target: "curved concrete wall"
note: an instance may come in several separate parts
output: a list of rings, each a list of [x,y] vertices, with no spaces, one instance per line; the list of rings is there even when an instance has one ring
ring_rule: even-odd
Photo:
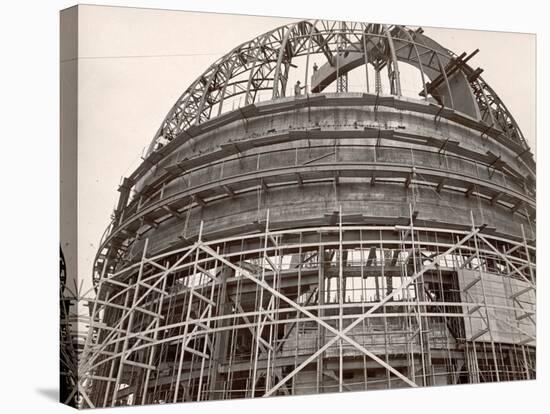
[[[360,100],[363,94],[322,95],[331,101],[306,107],[299,105],[305,98],[286,98],[254,105],[256,114],[225,123],[185,140],[147,172],[137,184],[138,193],[124,210],[122,223],[134,232],[149,237],[152,251],[162,251],[197,236],[200,220],[204,221],[203,233],[207,236],[234,234],[254,228],[253,223],[263,219],[265,209],[269,207],[272,225],[281,227],[314,223],[330,223],[332,215],[341,206],[344,215],[355,216],[350,222],[390,224],[409,219],[409,204],[417,213],[416,220],[439,225],[470,226],[470,211],[476,221],[485,223],[491,230],[509,237],[521,237],[521,224],[531,233],[528,216],[534,217],[534,185],[527,178],[531,169],[518,157],[517,150],[479,131],[483,127],[463,114],[436,117],[428,112],[433,106],[421,101],[400,99],[401,105],[388,106],[363,104]],[[138,251],[142,243],[139,239],[131,251]]]

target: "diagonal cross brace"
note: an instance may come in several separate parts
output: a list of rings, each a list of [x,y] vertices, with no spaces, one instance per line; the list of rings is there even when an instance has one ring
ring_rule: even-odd
[[[241,271],[244,276],[253,281],[263,288],[287,303],[292,307],[308,316],[311,319],[315,321],[336,335],[333,339],[326,344],[321,352],[317,351],[315,356],[309,358],[308,363],[327,348],[340,339],[344,340],[380,364],[412,387],[416,387],[417,385],[394,368],[387,364],[381,359],[345,334],[347,332],[337,330],[330,325],[284,295],[272,288],[266,283],[259,280],[254,277],[247,271],[235,265],[217,254],[210,248],[204,245],[199,245],[199,248],[216,258],[228,266],[237,271]],[[282,380],[273,388],[263,396],[267,396],[283,385],[290,377],[287,376]]]
[[[446,251],[439,255],[433,258],[432,264],[428,265],[411,277],[409,281],[404,283],[397,289],[383,299],[343,330],[342,333],[336,331],[336,336],[330,340],[322,347],[309,357],[284,378],[277,384],[264,394],[264,396],[269,396],[282,386],[298,372],[324,352],[333,344],[340,339],[344,339],[353,345],[357,344],[360,350],[365,353],[381,365],[397,375],[400,379],[406,378],[405,382],[414,387],[418,386],[413,382],[380,359],[346,336],[344,335],[348,332],[392,298],[400,291],[406,288],[427,271],[433,269],[440,258],[445,256],[451,253],[475,235],[479,233],[480,228],[473,230]],[[295,308],[306,314],[310,313],[281,294],[283,300]],[[223,262],[236,270],[242,270],[225,259],[216,255]],[[324,326],[328,325],[313,314],[311,318],[317,321]],[[242,274],[261,285],[261,282],[245,273]],[[333,332],[335,331],[329,324],[327,329]],[[211,249],[207,248],[208,253],[213,252]],[[199,246],[201,249],[207,246]],[[276,295],[280,295],[276,290]]]
[[[107,336],[99,349],[95,351],[95,353],[87,358],[83,358],[82,364],[79,368],[79,372],[84,372],[88,371],[97,357],[99,357],[101,351],[108,346],[117,329],[121,326],[123,322],[147,296],[156,286],[160,284],[163,279],[178,265],[186,259],[192,252],[196,250],[197,242],[189,251],[171,266],[163,272],[163,273],[147,290],[133,305],[118,321],[113,330]]]
[[[479,234],[479,238],[483,240],[491,249],[510,266],[513,270],[512,274],[517,273],[532,289],[536,291],[536,286],[526,277],[521,272],[510,260],[489,242],[486,238]]]

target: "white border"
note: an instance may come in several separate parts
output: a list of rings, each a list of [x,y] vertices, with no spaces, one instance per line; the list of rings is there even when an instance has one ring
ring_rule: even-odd
[[[58,11],[75,3],[59,0],[4,2],[1,14],[0,112],[2,121],[1,227],[0,313],[2,320],[0,342],[0,412],[70,412],[71,408],[56,403],[58,360],[57,266],[58,262],[58,128],[59,122]],[[544,97],[547,91],[543,76],[546,61],[547,15],[543,2],[525,0],[516,2],[468,0],[446,2],[439,0],[413,1],[409,0],[375,1],[344,0],[299,2],[295,0],[258,1],[250,0],[217,1],[211,0],[162,1],[142,0],[124,1],[101,1],[113,5],[293,17],[340,19],[432,26],[537,33],[537,149],[539,186],[538,191],[538,257],[545,257],[548,246],[547,192],[544,187],[549,177],[545,156],[548,152],[544,137]],[[548,344],[544,341],[545,305],[548,294],[544,281],[547,265],[540,263],[538,270],[538,380],[529,382],[442,387],[437,388],[323,395],[222,402],[110,409],[100,412],[214,413],[222,410],[247,412],[276,413],[292,412],[335,413],[344,410],[420,413],[489,412],[493,413],[524,412],[547,412],[544,392],[548,393]],[[508,57],[503,45],[503,65]]]

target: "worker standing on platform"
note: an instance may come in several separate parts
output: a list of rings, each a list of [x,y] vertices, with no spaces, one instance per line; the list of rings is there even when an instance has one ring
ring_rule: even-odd
[[[301,95],[301,90],[306,88],[299,85],[302,83],[298,80],[295,85],[294,88],[295,95],[297,96]]]

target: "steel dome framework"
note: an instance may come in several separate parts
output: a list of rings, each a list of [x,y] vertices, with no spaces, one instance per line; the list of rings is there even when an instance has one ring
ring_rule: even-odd
[[[239,46],[213,64],[181,96],[163,121],[141,165],[121,183],[119,203],[101,242],[94,269],[97,295],[91,306],[91,325],[79,368],[83,405],[92,407],[371,389],[528,379],[535,378],[535,163],[521,131],[499,97],[467,63],[474,54],[454,54],[423,34],[421,29],[373,24],[325,21],[303,21],[275,29]],[[420,86],[418,98],[403,97],[399,64],[416,67]],[[365,91],[348,92],[347,75],[364,67]],[[304,79],[305,93],[289,94],[290,80]],[[260,102],[260,91],[268,91],[270,98]],[[313,57],[324,62],[313,69]],[[334,84],[336,93],[326,92]]]
[[[245,105],[255,102],[260,91],[272,91],[272,99],[286,96],[288,75],[295,68],[291,61],[304,55],[308,58],[322,54],[331,68],[331,76],[324,79],[324,84],[318,81],[311,88],[312,92],[320,92],[333,81],[354,67],[370,64],[378,71],[387,66],[390,80],[391,94],[401,95],[399,61],[418,67],[423,88],[420,94],[437,96],[440,104],[480,118],[491,126],[498,128],[511,140],[526,147],[526,143],[514,119],[496,94],[480,76],[482,69],[473,70],[465,64],[477,51],[467,57],[465,53],[458,56],[423,35],[422,30],[412,30],[403,26],[317,20],[313,22],[305,21],[279,27],[237,47],[214,63],[191,84],[168,113],[155,137],[154,144],[168,142],[187,129],[222,114],[225,100],[241,95]],[[477,106],[460,96],[467,81],[471,87]],[[463,76],[455,76],[457,84],[449,82],[449,77],[457,71],[462,72]],[[302,71],[307,86],[309,64]],[[369,88],[367,80],[366,93]]]

